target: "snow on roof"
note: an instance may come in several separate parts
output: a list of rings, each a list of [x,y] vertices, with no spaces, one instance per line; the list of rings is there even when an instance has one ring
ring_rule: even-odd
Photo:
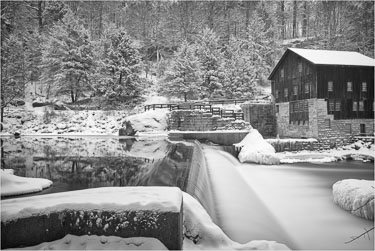
[[[180,212],[182,200],[182,194],[180,189],[176,187],[152,187],[114,187],[96,188],[74,191],[50,194],[15,199],[3,200],[1,204],[1,221],[7,221],[19,218],[25,218],[35,214],[47,214],[54,212],[62,211],[66,209],[75,210],[101,210],[116,211],[123,210],[127,211],[146,210],[155,210],[165,212]]]
[[[375,66],[375,60],[371,58],[357,52],[347,51],[320,50],[306,49],[292,48],[288,48],[288,50],[292,51],[297,54],[306,59],[314,64],[321,65],[338,65],[359,66]]]

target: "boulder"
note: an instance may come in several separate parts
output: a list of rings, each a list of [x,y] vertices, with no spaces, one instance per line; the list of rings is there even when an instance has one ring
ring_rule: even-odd
[[[119,136],[133,136],[135,135],[137,131],[133,128],[132,123],[129,121],[125,121],[125,127],[119,129]]]
[[[241,150],[238,156],[240,162],[250,162],[260,164],[268,164],[266,165],[280,164],[280,160],[277,156],[274,147],[266,141],[264,139],[260,133],[255,129],[251,129],[247,136],[243,139],[240,143],[234,144],[237,150]]]

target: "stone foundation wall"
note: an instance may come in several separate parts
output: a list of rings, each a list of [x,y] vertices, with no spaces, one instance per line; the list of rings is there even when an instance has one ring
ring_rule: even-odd
[[[250,128],[250,124],[244,121],[238,120],[237,121],[233,118],[222,118],[216,115],[212,115],[211,113],[207,113],[201,110],[175,110],[171,111],[169,121],[170,130],[191,131],[204,131],[227,130],[242,130]]]
[[[281,137],[294,137],[299,138],[303,137],[308,138],[318,138],[317,115],[317,109],[316,111],[314,100],[310,99],[308,101],[309,117],[309,121],[302,124],[294,123],[290,123],[289,118],[289,102],[279,103],[275,104],[278,106],[278,112],[276,112],[277,129],[277,133]]]
[[[323,99],[309,99],[308,103],[309,121],[305,123],[289,123],[289,102],[277,103],[278,111],[276,114],[277,126],[278,124],[277,131],[280,137],[290,137],[299,138],[303,137],[310,138],[315,138],[319,140],[316,143],[318,148],[330,148],[351,143],[353,141],[353,137],[360,134],[360,124],[364,124],[366,128],[366,133],[370,134],[374,134],[374,120],[370,119],[337,120],[334,120],[334,116],[327,113],[327,102]]]
[[[244,104],[240,106],[244,113],[244,117],[245,121],[249,122],[253,128],[257,129],[263,136],[276,136],[276,127],[275,108],[274,104]]]

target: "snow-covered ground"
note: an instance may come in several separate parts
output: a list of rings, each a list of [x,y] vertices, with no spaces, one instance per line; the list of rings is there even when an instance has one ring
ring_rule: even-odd
[[[351,212],[354,215],[362,217],[369,220],[374,220],[374,202],[375,184],[373,180],[364,180],[350,179],[346,179],[336,182],[333,186],[333,198],[334,202],[344,209]]]
[[[30,178],[22,177],[14,175],[14,169],[1,169],[1,196],[8,196],[26,194],[30,193],[39,192],[44,189],[52,185],[52,181],[47,179],[39,178]]]
[[[350,158],[356,160],[361,160],[365,162],[370,160],[374,160],[375,156],[375,147],[373,143],[369,142],[365,142],[359,139],[358,141],[349,145],[344,146],[333,149],[316,151],[312,151],[306,150],[295,152],[280,152],[275,154],[280,158],[281,163],[315,162],[316,163],[331,162],[344,159]]]

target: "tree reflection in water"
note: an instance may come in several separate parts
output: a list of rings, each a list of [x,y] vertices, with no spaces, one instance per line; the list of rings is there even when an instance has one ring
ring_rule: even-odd
[[[166,140],[137,140],[133,138],[99,138],[87,137],[75,139],[67,138],[50,138],[24,137],[18,140],[11,138],[4,140],[3,168],[14,168],[16,175],[28,177],[46,178],[53,181],[55,187],[60,187],[59,192],[64,191],[107,186],[176,186],[185,190],[193,149],[191,145],[180,142],[172,143]],[[51,192],[56,192],[52,187]]]

